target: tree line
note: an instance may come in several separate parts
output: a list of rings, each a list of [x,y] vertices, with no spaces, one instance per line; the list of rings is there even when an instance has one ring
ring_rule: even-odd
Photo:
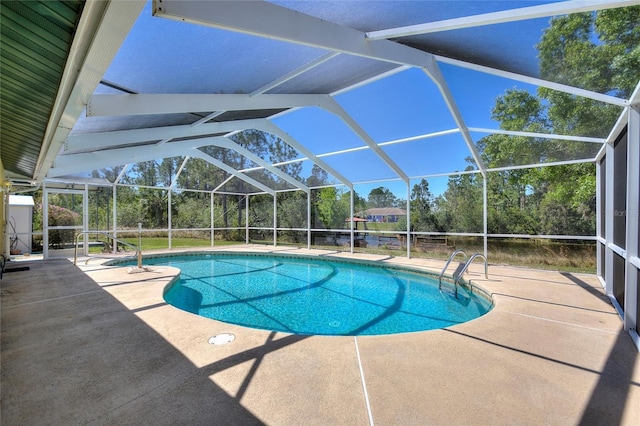
[[[640,6],[569,15],[552,18],[537,47],[541,77],[550,81],[622,98],[628,99],[640,79]],[[496,171],[487,173],[488,233],[499,234],[595,235],[596,190],[595,165],[591,162]],[[585,136],[605,138],[622,111],[621,107],[541,87],[533,94],[525,90],[513,89],[496,98],[491,117],[498,122],[503,130],[538,133]],[[422,230],[457,232],[478,232],[482,230],[482,203],[483,179],[479,173],[452,176],[444,193],[434,198],[429,195],[427,182],[422,182],[412,190],[412,227]],[[533,137],[493,134],[478,141],[477,146],[482,162],[489,169],[528,164],[561,162],[565,160],[594,158],[600,148],[599,144]],[[469,157],[467,171],[474,171],[478,166]]]

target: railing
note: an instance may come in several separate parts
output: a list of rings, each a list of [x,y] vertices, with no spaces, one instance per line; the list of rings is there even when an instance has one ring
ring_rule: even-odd
[[[483,254],[475,253],[477,254],[473,254],[465,264],[457,278],[455,278],[454,283],[454,287],[456,298],[457,296],[457,285],[460,278],[464,273],[475,258],[480,257],[484,260],[485,272],[485,278],[488,279],[488,263],[486,258]]]
[[[84,231],[77,234],[75,238],[74,257],[74,265],[78,264],[77,263],[77,255],[79,239],[80,236],[88,234],[98,234],[103,235],[117,243],[120,243],[124,245],[132,248],[136,250],[137,264],[137,268],[142,268],[142,255],[141,251],[138,246],[119,239],[105,232],[99,231]],[[86,264],[88,263],[89,259],[87,259],[85,263]]]
[[[464,256],[465,262],[468,260],[468,256],[466,254],[463,250],[455,250],[449,258],[441,272],[439,276],[439,289],[441,289],[442,282],[442,278],[452,260],[459,254],[461,254]]]

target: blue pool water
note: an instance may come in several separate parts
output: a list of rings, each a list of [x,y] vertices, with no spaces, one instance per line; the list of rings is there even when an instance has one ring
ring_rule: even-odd
[[[455,298],[449,283],[439,291],[437,280],[423,274],[353,263],[330,261],[320,259],[227,254],[203,254],[145,259],[145,265],[169,265],[181,269],[181,278],[165,292],[165,300],[173,306],[205,317],[248,327],[308,335],[376,335],[429,330],[447,327],[477,318],[492,309],[489,301],[460,287]]]

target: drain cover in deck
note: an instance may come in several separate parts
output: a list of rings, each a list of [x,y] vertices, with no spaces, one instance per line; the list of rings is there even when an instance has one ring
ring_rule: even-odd
[[[235,340],[235,335],[234,335],[230,333],[223,333],[211,337],[207,342],[213,345],[222,345],[230,343]]]

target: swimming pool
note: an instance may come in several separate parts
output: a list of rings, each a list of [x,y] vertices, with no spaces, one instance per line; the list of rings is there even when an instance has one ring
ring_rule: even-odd
[[[292,257],[218,253],[160,257],[145,259],[145,265],[168,265],[181,269],[181,279],[166,289],[164,297],[169,304],[189,312],[217,320],[248,327],[308,335],[378,335],[429,330],[447,327],[477,318],[490,310],[493,305],[486,295],[460,287],[456,298],[451,290],[451,284],[444,284],[440,291],[437,279],[427,275],[408,271],[355,263],[306,257]]]

